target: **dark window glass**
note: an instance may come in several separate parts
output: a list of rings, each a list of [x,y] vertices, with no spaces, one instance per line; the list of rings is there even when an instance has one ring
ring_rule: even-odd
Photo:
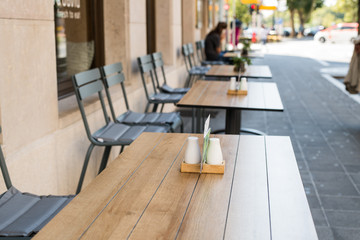
[[[146,18],[147,24],[146,22],[147,32],[147,53],[150,54],[155,52],[156,50],[156,45],[155,18],[155,0],[146,0]]]
[[[357,29],[354,27],[349,26],[345,26],[340,28],[343,30],[350,29]]]
[[[102,17],[102,2],[91,0],[55,0],[55,23],[56,45],[57,78],[58,86],[58,98],[60,99],[68,96],[73,93],[73,88],[71,80],[71,76],[98,66],[103,62],[103,51],[99,50],[104,48],[101,43],[103,38]]]

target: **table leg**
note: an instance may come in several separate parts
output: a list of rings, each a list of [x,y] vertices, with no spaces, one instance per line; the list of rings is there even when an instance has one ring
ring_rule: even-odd
[[[196,109],[196,127],[195,132],[198,133],[202,133],[200,132],[201,130],[201,110],[203,109],[197,108]]]
[[[192,108],[192,133],[195,133],[195,120],[196,114],[195,113],[196,109],[194,108]]]
[[[238,134],[240,133],[241,123],[241,110],[237,109],[227,109],[226,112],[226,116],[225,133],[228,134]]]

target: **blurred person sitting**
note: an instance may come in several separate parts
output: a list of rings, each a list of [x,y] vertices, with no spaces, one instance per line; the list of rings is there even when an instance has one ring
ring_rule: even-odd
[[[219,22],[217,26],[211,31],[208,34],[205,39],[205,50],[206,60],[211,61],[213,61],[222,60],[222,56],[223,54],[221,51],[221,42],[225,37],[225,32],[222,31],[227,28],[227,24],[224,22]]]

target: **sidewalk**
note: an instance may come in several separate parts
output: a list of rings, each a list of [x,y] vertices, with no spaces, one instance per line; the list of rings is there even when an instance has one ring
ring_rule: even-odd
[[[324,78],[319,70],[324,67],[314,59],[292,56],[266,55],[264,59],[256,59],[253,64],[268,64],[273,72],[273,80],[258,79],[249,81],[273,81],[277,83],[284,107],[285,112],[271,112],[243,111],[242,118],[242,126],[248,128],[254,128],[271,135],[281,135],[290,136],[298,163],[304,186],[317,230],[319,239],[358,239],[360,235],[360,104],[354,101]],[[219,129],[224,128],[225,112],[212,110],[212,116],[211,125],[212,129]],[[185,131],[191,131],[191,120],[189,112],[181,112],[185,117]]]

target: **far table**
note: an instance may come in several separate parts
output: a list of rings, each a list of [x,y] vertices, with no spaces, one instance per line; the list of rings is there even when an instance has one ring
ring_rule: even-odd
[[[226,122],[225,133],[230,134],[239,134],[241,127],[241,110],[248,110],[273,111],[283,111],[283,106],[276,83],[262,82],[248,82],[248,95],[228,95],[227,92],[230,83],[222,81],[205,81],[199,80],[192,87],[176,105],[180,107],[189,107],[197,109],[208,108],[215,108],[226,109]],[[257,134],[264,134],[258,131],[246,129],[245,131]],[[197,123],[196,132],[199,132],[200,128],[200,121],[198,116]]]
[[[234,65],[212,65],[210,69],[205,75],[207,77],[238,77],[240,74],[242,77],[253,78],[272,78],[272,74],[270,69],[269,66],[265,65],[249,65],[244,73],[239,74],[239,72],[234,71]]]
[[[264,54],[258,51],[249,51],[246,57],[251,58],[264,58]],[[223,57],[228,58],[238,57],[241,56],[241,52],[235,51],[237,52],[226,52],[223,56]]]

